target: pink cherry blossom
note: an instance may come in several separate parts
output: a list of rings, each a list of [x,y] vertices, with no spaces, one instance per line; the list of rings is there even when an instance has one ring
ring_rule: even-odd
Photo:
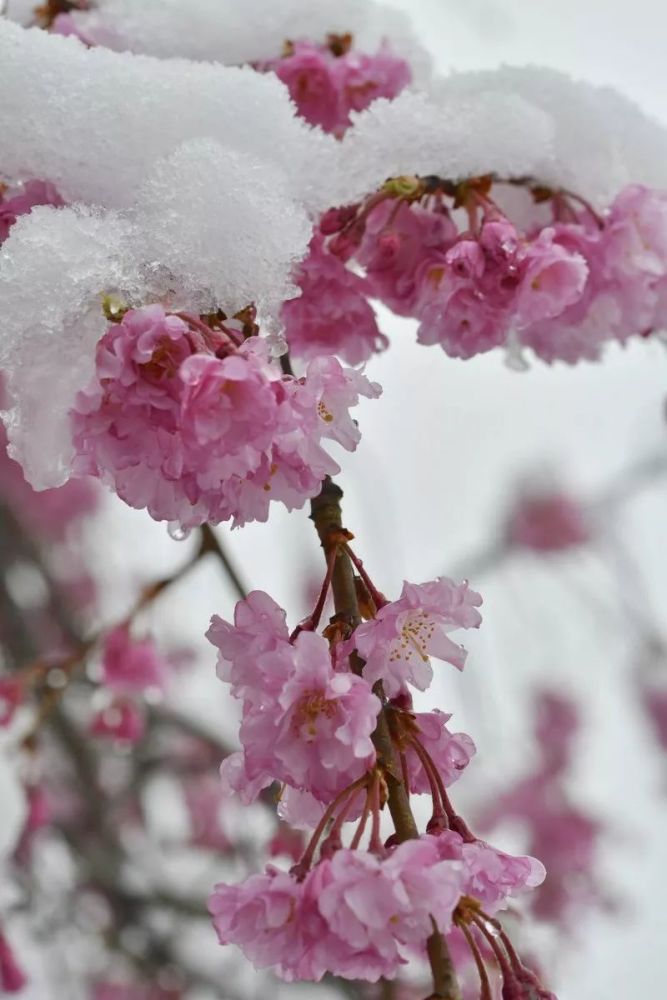
[[[410,68],[406,61],[392,53],[388,44],[385,41],[375,55],[359,53],[351,49],[342,56],[335,58],[332,67],[332,72],[342,98],[342,102],[348,113],[346,124],[349,124],[349,111],[364,111],[373,101],[379,98],[393,99],[410,84],[412,77]]]
[[[49,542],[57,542],[65,540],[73,524],[96,510],[99,502],[98,485],[90,479],[72,480],[60,487],[37,492],[32,489],[26,481],[21,466],[6,453],[7,439],[4,426],[0,426],[0,495],[19,523],[34,536]],[[0,383],[0,406],[4,400]]]
[[[361,952],[359,965],[351,963],[352,954],[330,970],[349,979],[360,977],[373,981],[380,975],[394,975],[410,950],[419,950],[432,932],[431,916],[442,930],[447,930],[451,924],[452,913],[462,892],[462,871],[459,862],[440,858],[431,837],[400,844],[385,860],[359,851],[339,850],[332,859],[321,863],[312,875],[313,882],[318,888],[318,907],[332,932],[356,951]],[[377,968],[370,975],[369,960],[376,956]]]
[[[104,641],[102,653],[102,683],[114,692],[126,694],[140,692],[151,688],[160,690],[165,686],[166,664],[150,637],[142,640],[132,639],[129,626],[121,625],[108,633]]]
[[[559,315],[581,297],[588,271],[584,258],[554,241],[554,230],[548,228],[540,231],[535,239],[528,240],[503,216],[493,211],[485,219],[476,238],[465,234],[446,251],[443,261],[420,268],[419,277],[420,285],[416,313],[420,320],[418,341],[427,344],[439,343],[450,356],[467,358],[503,343],[510,330]]]
[[[286,85],[300,115],[310,123],[340,137],[351,123],[350,112],[363,110],[379,97],[394,98],[410,83],[411,75],[408,63],[393,54],[385,43],[375,55],[356,53],[344,44],[317,45],[309,41],[299,40],[290,44],[289,49],[283,57],[258,64],[256,68],[266,71],[273,71]]]
[[[21,992],[27,983],[27,979],[23,971],[17,961],[14,952],[9,943],[4,933],[0,929],[0,990],[5,993],[12,994]]]
[[[0,185],[0,245],[7,238],[9,231],[19,217],[30,212],[33,207],[40,205],[51,205],[57,207],[64,205],[63,201],[54,186],[49,181],[29,180],[22,185],[3,191]]]
[[[117,697],[94,715],[90,725],[90,730],[92,735],[130,745],[136,744],[142,739],[145,729],[145,722],[143,712],[136,703],[126,698]]]
[[[457,585],[445,577],[416,586],[405,581],[400,599],[382,606],[374,619],[358,626],[351,641],[365,662],[364,677],[371,686],[381,680],[388,697],[396,696],[409,683],[423,691],[429,686],[433,675],[429,659],[431,655],[451,663],[459,669],[463,668],[467,652],[449,638],[448,633],[458,628],[479,627],[482,618],[476,608],[481,604],[481,597],[464,582]]]
[[[440,283],[441,270],[437,267],[428,273],[427,279],[433,286],[433,293],[423,296],[419,311],[420,324],[417,333],[418,343],[425,345],[439,344],[449,356],[467,359],[505,343],[509,328],[509,316],[486,299],[468,282],[448,282],[446,286]]]
[[[446,788],[456,782],[476,751],[474,741],[466,733],[451,733],[445,724],[452,717],[437,710],[427,713],[414,713],[414,718],[420,742],[431,758]],[[405,753],[410,791],[416,793],[429,793],[432,789],[419,756],[413,749],[407,748]]]
[[[555,230],[551,227],[540,231],[536,239],[530,242],[525,249],[522,262],[521,279],[517,291],[514,322],[520,328],[533,322],[559,316],[570,306],[580,299],[588,277],[588,267],[584,258],[581,254],[571,252],[554,240]]]
[[[262,702],[266,697],[275,698],[286,679],[291,665],[291,654],[285,611],[278,606],[269,595],[261,591],[254,591],[236,604],[233,624],[213,615],[206,637],[219,651],[217,669],[218,678],[231,685],[231,692],[234,697],[253,702]],[[287,653],[288,658],[284,664],[285,669],[277,669],[277,650]]]
[[[478,818],[477,826],[487,831],[507,819],[520,822],[527,832],[529,850],[540,857],[546,866],[547,876],[539,891],[531,895],[530,908],[533,913],[569,929],[573,914],[592,904],[606,906],[610,903],[596,873],[596,863],[603,827],[599,820],[571,802],[564,780],[568,777],[572,754],[572,743],[578,727],[578,712],[575,704],[560,693],[541,691],[536,701],[535,740],[538,750],[535,768],[514,784],[503,794],[493,796],[492,803]]]
[[[306,845],[303,833],[299,830],[294,829],[285,823],[281,822],[277,831],[272,838],[268,846],[268,852],[270,857],[276,857],[280,855],[284,855],[288,856],[296,863],[303,854]]]
[[[435,839],[440,857],[460,861],[463,868],[463,887],[462,892],[479,900],[486,912],[492,915],[499,909],[507,905],[508,898],[527,889],[535,888],[543,882],[546,873],[543,864],[533,857],[510,855],[481,840],[466,843],[457,832],[443,831]]]
[[[308,792],[286,785],[281,791],[277,809],[280,819],[291,826],[303,831],[315,829],[325,812],[325,805]],[[351,821],[354,817],[354,809],[348,817]]]
[[[24,694],[24,685],[20,677],[16,676],[0,676],[0,727],[6,727],[11,723],[17,709],[23,700]]]
[[[422,274],[430,268],[444,268],[446,252],[457,237],[457,230],[448,213],[429,211],[416,204],[411,205],[388,198],[372,210],[366,221],[364,233],[355,258],[364,267],[371,291],[398,315],[415,316],[419,297],[422,293],[420,285]]]
[[[70,13],[61,13],[56,16],[50,28],[51,33],[59,34],[70,37],[77,37],[84,45],[91,46],[96,44],[91,37],[88,36],[79,23],[76,22]]]
[[[219,781],[215,775],[204,774],[183,781],[183,793],[191,827],[190,842],[194,845],[219,852],[229,851],[233,845],[223,827],[222,818],[225,797]]]
[[[268,771],[262,771],[254,762],[254,772],[252,778],[247,767],[248,762],[244,751],[237,751],[227,756],[223,761],[220,768],[221,787],[225,796],[237,796],[244,805],[250,805],[256,800],[262,791],[270,786],[274,780],[273,775]]]
[[[71,415],[76,475],[93,475],[108,483],[130,506],[145,507],[156,520],[174,521],[188,528],[206,520],[215,523],[232,519],[235,526],[250,520],[267,520],[270,503],[279,500],[292,510],[319,492],[323,478],[340,470],[321,443],[328,437],[353,451],[361,436],[347,409],[364,396],[375,399],[382,390],[358,371],[343,368],[334,358],[312,360],[303,378],[283,377],[278,367],[270,362],[265,342],[254,336],[237,348],[218,331],[206,328],[196,319],[193,325],[155,305],[127,312],[120,323],[112,324],[97,347],[96,375],[87,389],[79,393]]]
[[[344,368],[334,357],[317,357],[309,363],[305,377],[300,383],[296,404],[306,420],[317,422],[317,432],[313,433],[313,438],[319,435],[333,440],[348,450],[354,450],[361,437],[359,429],[349,412],[350,407],[357,405],[361,396],[371,399],[380,397],[382,390],[378,383],[372,382],[359,370]]]
[[[563,772],[570,763],[574,739],[580,727],[580,715],[577,704],[569,697],[551,690],[542,690],[536,698],[536,714],[534,726],[535,739],[548,771],[555,774]]]
[[[317,910],[316,901],[294,877],[269,865],[265,874],[251,876],[238,885],[217,884],[209,900],[209,908],[220,944],[236,944],[257,968],[273,967],[280,977],[289,981],[298,978],[320,979],[326,970],[324,966],[317,967],[305,957],[326,937],[327,930],[325,922]]]
[[[186,322],[175,316],[167,316],[160,305],[127,312],[121,323],[112,324],[97,346],[96,377],[87,389],[79,393],[72,415],[73,437],[76,453],[74,469],[77,474],[94,475],[109,483],[128,504],[139,507],[145,506],[156,519],[178,520],[181,513],[188,522],[191,505],[187,498],[187,484],[181,481],[184,471],[184,452],[178,425],[182,387],[178,374],[182,362],[193,353]]]
[[[49,542],[65,541],[73,523],[94,512],[99,502],[98,485],[91,480],[73,480],[60,487],[37,492],[27,483],[20,465],[7,455],[7,436],[5,426],[0,424],[0,493],[2,500],[10,509],[13,515],[30,534]],[[0,409],[8,408],[10,404],[7,395],[4,377],[0,372]]]
[[[510,545],[533,550],[537,552],[550,552],[563,550],[583,545],[590,541],[592,528],[588,515],[575,498],[562,491],[536,488],[523,490],[517,498],[509,516],[505,530],[506,537]]]
[[[326,50],[307,41],[298,41],[292,45],[292,52],[284,57],[266,64],[261,68],[273,70],[287,87],[300,115],[313,125],[319,126],[328,132],[335,132],[345,123],[341,121],[340,99],[337,85],[331,70],[332,59],[328,57]]]
[[[256,346],[251,343],[223,359],[203,354],[197,354],[181,363],[178,375],[185,386],[181,402],[180,429],[185,450],[189,457],[197,455],[200,450],[205,454],[198,477],[198,484],[204,489],[234,477],[242,477],[258,469],[264,452],[271,444],[278,418],[278,401],[273,384],[266,376],[265,362],[252,347]]]
[[[538,794],[533,800],[531,815],[527,817],[531,835],[528,846],[531,851],[538,851],[547,871],[547,876],[539,891],[531,899],[531,911],[538,917],[567,926],[573,915],[582,908],[598,905],[607,906],[606,893],[601,890],[595,870],[603,826],[599,821],[555,795]],[[541,801],[543,808],[538,808]]]
[[[320,355],[337,354],[349,364],[355,365],[367,361],[372,354],[385,349],[389,341],[379,331],[374,311],[367,299],[367,289],[363,280],[346,267],[339,258],[327,250],[322,236],[316,234],[311,241],[308,255],[297,268],[294,279],[302,294],[285,302],[282,311],[285,333],[292,355],[308,359]]]
[[[601,345],[612,339],[624,340],[633,335],[642,335],[665,324],[663,288],[667,273],[667,254],[665,249],[664,222],[667,212],[667,200],[663,194],[638,186],[629,186],[618,195],[606,215],[598,222],[587,212],[582,212],[577,223],[558,223],[553,229],[554,241],[570,251],[574,250],[587,261],[588,277],[581,294],[560,316],[530,324],[521,331],[521,340],[547,361],[559,359],[573,363],[583,358],[594,359],[599,356]]]
[[[302,881],[269,866],[264,875],[254,875],[235,887],[219,883],[208,903],[221,944],[236,944],[258,968],[273,967],[281,979],[320,979],[326,971],[345,978],[375,981],[382,976],[393,978],[409,956],[420,953],[432,931],[431,915],[444,931],[451,925],[452,914],[462,892],[463,868],[459,861],[442,857],[433,837],[403,843],[382,859],[361,851],[342,849],[316,866]]]
[[[277,777],[298,788],[306,789],[325,802],[371,767],[376,759],[371,737],[376,725],[380,704],[365,680],[353,674],[334,671],[327,641],[313,633],[302,632],[294,643],[294,668],[277,701],[283,714],[276,722],[274,731],[264,719],[265,735],[273,745],[273,752],[280,765]]]
[[[261,704],[246,703],[240,734],[243,751],[242,771],[239,763],[222,765],[230,785],[233,779],[232,767],[259,790],[272,779],[308,792],[321,801],[326,802],[370,768],[376,760],[371,738],[381,704],[364,680],[351,673],[334,671],[327,641],[314,633],[302,632],[289,649],[291,656],[291,669],[273,705],[268,699]],[[273,654],[264,654],[267,664]]]

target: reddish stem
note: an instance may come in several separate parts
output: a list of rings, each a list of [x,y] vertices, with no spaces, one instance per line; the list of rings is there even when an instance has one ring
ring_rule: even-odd
[[[176,315],[184,321],[203,336],[206,346],[215,353],[218,345],[215,344],[214,331],[198,317],[186,312],[177,312]],[[227,341],[226,345],[234,352],[240,344],[231,335],[229,331],[225,331],[219,330],[220,336],[223,341]]]
[[[372,825],[369,849],[373,853],[382,855],[384,852],[384,847],[381,840],[380,833],[380,777],[377,773],[372,789]]]
[[[464,922],[458,924],[465,938],[474,960],[479,974],[481,990],[479,1000],[492,1000],[492,992],[487,970],[481,953],[479,947],[470,930]]]
[[[368,590],[370,595],[374,602],[377,610],[389,603],[382,593],[377,590],[365,569],[361,560],[355,554],[347,543],[344,548]]]
[[[345,801],[348,796],[368,782],[368,774],[365,774],[342,791],[327,808],[313,834],[306,848],[302,857],[292,870],[299,878],[303,878],[311,866],[318,843],[327,825],[333,817],[340,804]]]
[[[482,911],[480,911],[480,915],[492,925],[497,932],[506,950],[512,965],[516,972],[522,973],[525,968],[510,939],[504,930],[500,922],[496,919],[492,918]]]
[[[373,785],[367,789],[367,793],[363,811],[352,841],[350,845],[350,850],[356,850],[359,846],[365,830],[372,806],[373,793]]]
[[[417,754],[423,766],[429,782],[433,803],[433,814],[434,818],[446,820],[448,826],[448,817],[444,809],[438,779],[437,770],[431,758],[423,746],[417,738],[412,738],[410,742],[414,750]]]
[[[509,964],[506,956],[495,937],[486,926],[483,919],[477,915],[473,915],[472,920],[482,933],[491,947],[496,957],[505,983],[508,987],[518,985],[513,971]]]
[[[558,191],[560,194],[577,202],[588,212],[595,222],[599,229],[604,229],[604,220],[594,208],[589,201],[580,195],[567,189],[559,188]]]
[[[327,555],[327,568],[324,580],[314,609],[310,616],[305,619],[296,626],[289,638],[290,643],[293,643],[297,636],[303,631],[312,631],[316,630],[319,624],[331,584],[335,564],[337,556],[337,547],[335,544]]]
[[[474,842],[478,839],[470,830],[462,817],[455,812],[452,806],[440,774],[432,759],[419,739],[413,735],[412,740],[415,746],[419,746],[428,759],[434,776],[438,786],[442,803],[450,828],[460,834],[465,841],[470,843]]]

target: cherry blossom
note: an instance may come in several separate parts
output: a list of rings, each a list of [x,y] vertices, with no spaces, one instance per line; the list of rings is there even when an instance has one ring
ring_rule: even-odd
[[[120,322],[111,324],[98,345],[95,378],[87,389],[79,392],[71,417],[76,456],[74,474],[96,476],[109,484],[130,506],[145,507],[155,519],[176,522],[187,528],[203,522],[266,520],[271,500],[280,500],[290,509],[302,506],[307,498],[316,494],[324,477],[340,470],[320,442],[329,437],[350,451],[356,448],[361,434],[347,411],[363,397],[376,398],[382,390],[358,371],[343,368],[334,358],[312,360],[303,379],[285,378],[269,362],[266,343],[255,337],[236,347],[225,333],[165,312],[160,305],[127,311]]]
[[[375,754],[370,738],[381,705],[365,680],[351,673],[335,671],[327,642],[322,637],[303,631],[292,644],[283,641],[276,650],[260,653],[256,661],[270,681],[261,699],[251,696],[245,703],[240,735],[244,756],[228,758],[223,765],[223,775],[227,786],[239,792],[245,780],[256,793],[276,779],[296,788],[307,791],[324,802],[373,765]],[[228,623],[217,621],[208,633],[212,641],[221,641],[224,648],[234,648],[238,637]],[[265,618],[275,617],[276,606],[261,602],[257,594],[253,600],[236,607],[239,622],[258,605],[268,608]],[[265,621],[271,631],[273,621]],[[241,656],[241,663],[246,662],[246,653]],[[238,660],[231,669],[238,670]],[[245,798],[251,794],[246,787]]]
[[[35,180],[30,180],[21,185],[7,189],[0,185],[0,245],[6,239],[11,228],[19,217],[30,212],[36,205],[51,205],[58,207],[64,204],[54,185],[47,181]]]
[[[217,665],[218,678],[230,685],[233,696],[254,703],[262,703],[266,698],[275,699],[288,675],[291,664],[291,653],[285,611],[267,594],[261,591],[253,591],[243,600],[237,602],[234,612],[234,624],[230,623],[214,615],[206,637],[219,651]],[[283,661],[280,652],[286,654]]]
[[[112,691],[125,694],[141,692],[151,688],[161,690],[165,685],[166,664],[150,637],[142,640],[132,639],[128,625],[121,625],[107,634],[105,638],[102,653],[102,683]]]
[[[326,249],[323,237],[317,234],[311,240],[309,254],[299,266],[294,279],[302,294],[285,302],[282,312],[286,338],[292,355],[308,359],[320,355],[336,354],[349,364],[354,365],[367,361],[373,353],[383,350],[388,344],[387,338],[380,333],[374,311],[368,301],[366,284],[337,257]]]
[[[27,983],[27,978],[18,963],[13,950],[3,932],[0,929],[0,987],[4,993],[12,994],[21,992]]]
[[[413,718],[419,741],[434,763],[445,786],[448,787],[457,781],[477,750],[471,737],[464,733],[451,733],[446,724],[452,716],[437,710],[427,713],[414,713]],[[427,793],[432,789],[421,759],[414,749],[408,747],[405,752],[410,791],[417,793]]]
[[[451,663],[459,669],[465,665],[466,651],[450,639],[448,633],[458,628],[477,628],[482,620],[477,608],[481,603],[481,597],[464,582],[458,585],[443,577],[427,583],[416,585],[405,582],[399,599],[382,607],[374,619],[359,626],[354,635],[354,646],[365,662],[364,677],[371,685],[381,680],[388,697],[396,696],[408,683],[423,691],[429,686],[433,675],[429,660],[431,655]]]
[[[265,72],[272,71],[285,83],[300,115],[310,123],[340,136],[351,123],[350,112],[363,110],[378,98],[394,98],[411,82],[411,72],[406,62],[392,53],[386,44],[374,55],[354,52],[351,38],[331,36],[327,45],[318,45],[306,40],[299,40],[288,44],[282,57],[257,64],[256,68]]]
[[[460,863],[439,857],[434,839],[426,838],[399,846],[383,860],[364,852],[341,849],[329,860],[322,861],[301,881],[270,866],[265,874],[252,876],[239,886],[217,885],[209,904],[220,942],[237,944],[258,967],[273,967],[281,979],[320,979],[326,971],[348,978],[362,978],[373,982],[382,976],[394,977],[408,954],[420,951],[432,930],[431,913],[445,929],[451,923],[452,913],[461,893],[462,871]]]
[[[92,735],[130,745],[138,743],[143,737],[145,730],[145,721],[143,712],[139,705],[130,699],[122,697],[116,697],[94,715],[90,724],[90,731]]]
[[[0,727],[2,727],[10,725],[17,709],[23,700],[24,694],[24,685],[21,678],[9,676],[0,676]]]
[[[589,516],[575,498],[560,489],[538,488],[525,488],[517,497],[509,514],[505,530],[506,539],[510,545],[539,552],[553,552],[573,548],[587,543],[591,539],[592,527]]]

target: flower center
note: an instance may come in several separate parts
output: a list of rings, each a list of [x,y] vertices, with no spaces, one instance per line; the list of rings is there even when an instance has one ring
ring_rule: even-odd
[[[296,705],[292,720],[293,731],[299,736],[309,742],[315,739],[317,735],[317,723],[320,716],[330,719],[337,713],[337,702],[326,698],[321,692],[311,691],[305,694]]]
[[[424,662],[428,661],[427,646],[434,632],[435,624],[426,611],[418,611],[408,616],[403,624],[399,636],[391,643],[389,661],[410,660],[416,655]]]
[[[334,417],[330,410],[329,410],[322,401],[319,401],[317,408],[318,414],[323,421],[330,423],[334,420]]]

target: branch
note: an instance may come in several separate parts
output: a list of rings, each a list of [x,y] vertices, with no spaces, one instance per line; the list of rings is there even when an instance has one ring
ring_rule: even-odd
[[[332,587],[336,614],[352,631],[361,623],[353,563],[344,546],[339,543],[344,534],[341,503],[343,492],[328,476],[323,483],[320,494],[311,501],[311,518],[315,525],[327,562],[332,546],[338,547],[332,580]],[[410,805],[409,796],[396,763],[394,748],[384,706],[378,716],[377,725],[372,737],[379,762],[383,769],[387,786],[387,804],[400,842],[419,837],[419,833]],[[432,970],[435,992],[432,996],[446,1000],[460,1000],[460,994],[453,965],[446,941],[433,921],[433,934],[428,938],[427,949]],[[358,675],[362,673],[364,662],[354,653],[351,659],[352,668]],[[380,683],[373,688],[384,703],[382,687]]]

